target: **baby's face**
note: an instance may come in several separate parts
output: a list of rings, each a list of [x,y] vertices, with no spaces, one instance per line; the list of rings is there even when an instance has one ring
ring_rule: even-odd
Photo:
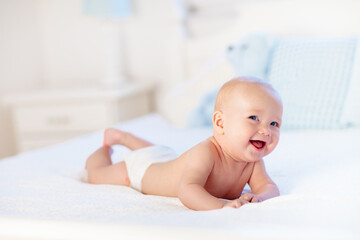
[[[235,159],[240,159],[247,162],[252,162],[257,161],[272,152],[277,145],[279,140],[280,130],[282,115],[282,104],[277,94],[267,86],[256,84],[251,84],[243,88],[235,89],[232,95],[229,99],[230,100],[223,111],[224,137],[225,145],[229,154]]]

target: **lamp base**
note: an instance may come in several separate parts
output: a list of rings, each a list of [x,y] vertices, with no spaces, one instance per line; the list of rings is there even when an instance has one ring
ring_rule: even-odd
[[[115,76],[104,78],[101,82],[104,86],[109,87],[117,87],[122,86],[128,84],[128,78],[122,75],[120,75],[115,77]]]
[[[126,84],[128,78],[124,74],[125,70],[124,61],[124,56],[122,47],[122,41],[123,39],[120,30],[119,22],[115,21],[104,21],[104,31],[106,35],[107,58],[106,61],[106,75],[103,84],[106,86],[112,86],[117,87]]]

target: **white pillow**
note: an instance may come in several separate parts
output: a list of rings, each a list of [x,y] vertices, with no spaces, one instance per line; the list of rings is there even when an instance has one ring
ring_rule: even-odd
[[[285,38],[279,40],[277,46],[275,46],[271,62],[269,64],[269,71],[268,80],[280,94],[284,105],[283,128],[288,129],[325,129],[340,128],[344,126],[340,120],[342,115],[346,97],[348,92],[354,61],[357,38]]]
[[[349,87],[349,91],[345,102],[344,109],[342,116],[341,121],[342,124],[348,126],[353,126],[360,127],[360,42],[358,41],[357,45],[356,54],[354,62],[352,74],[350,83]]]

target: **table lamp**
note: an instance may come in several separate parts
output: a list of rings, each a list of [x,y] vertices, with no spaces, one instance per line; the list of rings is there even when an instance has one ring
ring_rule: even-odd
[[[125,70],[124,69],[122,45],[121,42],[122,38],[121,36],[120,21],[130,16],[132,12],[130,0],[84,0],[83,5],[83,13],[89,16],[98,18],[103,20],[104,24],[104,32],[106,35],[107,40],[106,45],[107,50],[106,69],[106,76],[103,82],[104,85],[109,87],[118,86],[125,84],[127,80],[124,74]]]

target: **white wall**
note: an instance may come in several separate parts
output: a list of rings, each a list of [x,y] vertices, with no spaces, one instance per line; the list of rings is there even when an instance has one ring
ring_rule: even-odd
[[[30,87],[39,86],[42,81],[41,64],[40,31],[38,22],[37,7],[36,1],[20,0],[1,0],[0,3],[0,97],[4,94],[17,89],[26,89]],[[0,157],[14,153],[13,140],[11,129],[11,124],[8,111],[0,105]]]
[[[82,0],[42,0],[37,2],[40,9],[39,14],[43,56],[42,71],[46,84],[53,86],[62,85],[66,86],[94,84],[101,82],[104,77],[106,58],[106,36],[103,30],[103,21],[82,14]],[[175,45],[180,33],[176,25],[176,18],[171,0],[158,0],[154,1],[138,0],[133,2],[133,16],[121,22],[119,26],[123,35],[122,43],[124,48],[124,57],[126,61],[126,73],[131,78],[140,81],[146,79],[162,79],[165,75],[169,76],[168,72],[172,71],[174,52],[178,49]],[[163,59],[169,59],[168,65],[164,65]],[[158,70],[163,68],[163,72]]]
[[[1,0],[0,3],[0,56],[0,81],[1,85],[0,90],[0,94],[16,88],[27,88],[27,87],[40,84],[41,68],[41,61],[40,40],[37,10],[37,5],[35,1],[19,0],[14,1],[10,0]]]
[[[44,0],[37,0],[38,13],[41,43],[42,59],[42,71],[44,82],[47,86],[71,86],[85,84],[94,84],[101,78],[104,71],[104,66],[105,54],[103,48],[104,42],[104,37],[101,31],[101,24],[97,21],[82,15],[82,1],[78,0],[54,0],[50,1]]]

